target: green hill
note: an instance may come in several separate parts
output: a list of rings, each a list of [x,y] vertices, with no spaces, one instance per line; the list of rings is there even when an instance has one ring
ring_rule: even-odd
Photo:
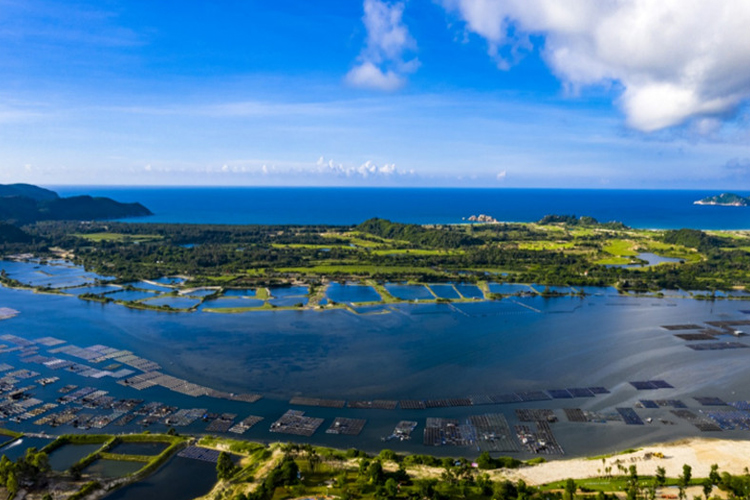
[[[17,197],[15,196],[30,198],[37,201],[48,201],[58,199],[59,195],[53,191],[29,184],[12,184],[8,185],[0,185],[0,197]]]
[[[151,215],[150,211],[139,203],[121,203],[111,199],[102,197],[80,196],[61,198],[55,192],[34,186],[22,184],[0,185],[0,220],[12,224],[19,225],[26,224],[47,220],[91,220],[112,219]]]

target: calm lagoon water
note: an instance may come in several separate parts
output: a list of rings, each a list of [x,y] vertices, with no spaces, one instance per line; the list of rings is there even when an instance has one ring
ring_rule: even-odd
[[[228,392],[254,392],[265,397],[255,404],[183,396],[159,387],[136,392],[107,377],[95,380],[21,359],[13,352],[0,354],[0,362],[62,378],[58,383],[34,389],[36,398],[55,401],[61,384],[90,385],[106,390],[115,398],[141,398],[187,408],[208,408],[215,412],[262,416],[266,419],[243,436],[266,442],[289,438],[268,432],[270,424],[289,408],[289,398],[296,395],[341,399],[437,399],[572,387],[605,386],[612,394],[577,400],[422,410],[368,410],[295,407],[327,420],[312,438],[294,438],[302,442],[376,450],[400,419],[414,419],[423,426],[425,417],[465,418],[470,415],[502,411],[513,424],[515,407],[574,407],[607,412],[618,406],[632,406],[640,398],[684,399],[695,408],[694,396],[714,396],[729,400],[750,400],[748,349],[696,352],[659,325],[748,318],[742,311],[750,308],[745,300],[699,301],[681,297],[622,296],[609,289],[586,289],[587,297],[513,297],[494,302],[484,301],[447,304],[393,304],[359,308],[360,315],[344,310],[258,311],[244,314],[164,313],[82,301],[76,298],[0,288],[0,306],[20,310],[19,316],[1,322],[2,333],[33,339],[51,335],[82,347],[99,344],[128,350],[160,364],[164,373]],[[584,425],[561,422],[554,428],[568,455],[596,453],[650,441],[697,434],[689,424],[635,429],[622,424]],[[324,431],[336,415],[369,420],[359,437],[329,436]],[[676,387],[646,394],[634,390],[627,381],[664,379]],[[387,444],[398,450],[423,452],[420,426],[412,442]],[[445,448],[429,449],[430,454],[472,454],[473,450]],[[208,302],[229,304],[261,302],[231,297]],[[205,432],[206,423],[198,421],[180,432]],[[29,420],[17,426],[39,431]],[[338,292],[359,288],[355,285],[339,285]],[[739,431],[723,433],[724,437],[745,436]],[[455,285],[463,293],[477,287]],[[139,429],[135,423],[122,431]]]

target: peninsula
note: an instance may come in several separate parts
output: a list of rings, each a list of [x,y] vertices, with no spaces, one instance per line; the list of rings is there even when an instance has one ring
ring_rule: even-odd
[[[16,225],[30,224],[41,221],[60,220],[99,220],[152,215],[151,211],[139,203],[123,203],[104,197],[78,196],[64,198],[59,196],[56,192],[28,184],[13,184],[9,185],[0,185],[0,220]]]

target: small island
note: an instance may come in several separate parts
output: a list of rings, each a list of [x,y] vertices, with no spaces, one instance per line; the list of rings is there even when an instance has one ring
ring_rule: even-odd
[[[695,205],[705,205],[728,206],[750,206],[750,199],[733,193],[721,193],[723,194],[707,197],[694,202]]]

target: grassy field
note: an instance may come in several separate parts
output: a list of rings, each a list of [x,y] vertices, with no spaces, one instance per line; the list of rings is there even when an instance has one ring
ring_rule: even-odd
[[[635,251],[636,242],[629,240],[615,239],[607,242],[602,248],[603,251],[612,255],[621,257],[632,256],[636,256],[639,252]]]
[[[93,242],[137,242],[157,240],[162,239],[162,236],[153,234],[139,234],[135,235],[118,233],[102,232],[101,233],[79,234],[73,234],[72,236],[78,237]]]

